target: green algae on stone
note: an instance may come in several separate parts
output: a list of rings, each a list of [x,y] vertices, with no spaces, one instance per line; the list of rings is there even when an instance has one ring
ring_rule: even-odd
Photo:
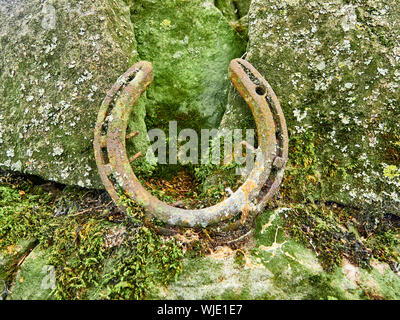
[[[378,1],[288,1],[253,0],[249,12],[249,44],[247,58],[269,82],[280,100],[288,125],[290,140],[289,162],[285,173],[284,190],[289,199],[319,199],[347,203],[370,202],[387,199],[395,204],[399,201],[399,176],[390,172],[396,172],[400,164],[399,131],[400,112],[399,105],[400,72],[398,66],[400,59],[400,4],[395,0]],[[252,122],[250,111],[239,96],[232,91],[226,112],[222,121],[222,127],[237,126],[250,127]],[[297,188],[305,183],[305,188]],[[312,153],[306,150],[311,147]]]
[[[55,267],[47,264],[49,255],[49,253],[38,248],[35,248],[24,261],[18,273],[10,290],[10,294],[7,298],[7,300],[47,300],[54,299],[53,291],[56,287],[56,282]]]
[[[250,4],[250,0],[215,0],[214,2],[216,7],[219,9],[232,26],[241,36],[247,43],[248,40],[248,18],[247,14],[249,9]]]
[[[92,143],[93,133],[98,111],[106,93],[122,73],[138,60],[135,40],[128,7],[122,0],[68,1],[30,1],[0,0],[0,45],[1,49],[0,72],[0,167],[26,173],[38,175],[48,180],[88,187],[102,187],[94,160]],[[141,135],[135,139],[137,149],[146,146],[146,128],[144,122],[144,106],[142,102],[136,107],[132,126],[141,131]]]
[[[228,66],[231,60],[241,56],[245,49],[245,43],[220,12],[210,1],[195,0],[191,1],[171,0],[163,1],[161,6],[159,1],[143,0],[139,1],[128,1],[131,5],[131,16],[138,45],[139,58],[153,63],[154,73],[154,80],[147,92],[146,110],[148,127],[168,129],[168,121],[174,120],[178,121],[178,128],[191,128],[197,130],[204,128],[217,127],[224,111],[229,87],[228,72]]]
[[[374,263],[371,271],[360,268],[346,261],[336,267],[330,272],[324,271],[315,253],[290,237],[284,231],[285,214],[290,214],[290,208],[283,207],[272,211],[266,211],[256,220],[256,230],[254,240],[244,248],[240,249],[243,256],[244,263],[239,264],[235,262],[236,252],[226,247],[221,247],[207,257],[185,260],[183,271],[176,282],[171,284],[166,290],[160,290],[158,297],[164,299],[311,299],[315,300],[350,299],[397,299],[400,282],[400,277],[393,272],[387,264],[381,263]]]
[[[238,20],[238,15],[236,11],[237,11],[234,4],[231,0],[214,0],[215,5],[222,13],[226,18],[229,21],[234,21]]]
[[[41,187],[34,184],[26,178],[15,174],[5,175],[0,180],[0,284],[1,288],[0,299],[4,298],[8,290],[13,293],[7,298],[16,299],[96,299],[122,297],[142,297],[161,284],[165,285],[173,279],[181,270],[182,249],[175,239],[160,236],[151,229],[144,227],[140,219],[144,214],[137,205],[127,210],[125,215],[116,211],[105,191],[93,190],[69,186],[61,188],[56,183],[47,183]],[[129,283],[125,288],[124,283]]]
[[[250,8],[251,0],[233,0],[233,2],[236,8],[238,13],[238,17],[241,18],[248,14],[249,8]]]

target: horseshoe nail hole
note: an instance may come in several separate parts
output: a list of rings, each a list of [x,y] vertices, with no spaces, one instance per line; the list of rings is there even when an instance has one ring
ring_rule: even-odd
[[[265,90],[266,89],[260,86],[257,86],[255,90],[258,95],[263,96],[264,96],[266,92]]]
[[[107,153],[107,148],[101,148],[101,152],[103,163],[105,164],[109,163],[108,152]]]
[[[275,135],[276,137],[276,139],[279,143],[282,139],[281,138],[281,132],[279,131],[277,131]]]

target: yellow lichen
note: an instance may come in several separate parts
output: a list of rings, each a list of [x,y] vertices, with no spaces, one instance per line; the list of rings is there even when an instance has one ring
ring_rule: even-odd
[[[388,179],[393,179],[399,176],[400,176],[400,169],[398,168],[394,165],[390,165],[384,169],[384,176],[390,178]]]

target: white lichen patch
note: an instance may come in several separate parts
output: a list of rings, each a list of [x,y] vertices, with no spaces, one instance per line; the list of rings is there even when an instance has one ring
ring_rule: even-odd
[[[62,155],[64,151],[62,147],[58,146],[57,146],[53,148],[53,152],[52,154],[53,156],[57,156]]]
[[[314,178],[322,185],[321,190],[304,190],[308,194],[314,192],[325,199],[330,199],[341,202],[378,201],[384,199],[395,202],[399,197],[399,191],[391,180],[382,174],[381,162],[396,164],[396,155],[398,148],[400,113],[397,107],[399,101],[400,73],[398,69],[400,36],[399,29],[400,4],[393,0],[385,2],[354,1],[350,4],[345,1],[291,1],[253,0],[249,15],[249,47],[247,59],[259,68],[260,73],[266,76],[276,74],[267,79],[277,94],[284,111],[292,141],[302,142],[294,148],[305,149],[312,145],[315,155],[312,161],[319,176]],[[235,104],[223,122],[244,122],[247,118],[234,111]],[[294,159],[292,164],[296,167],[299,162]],[[294,184],[294,193],[299,191]]]
[[[116,79],[128,68],[137,55],[132,27],[129,17],[129,10],[126,4],[120,0],[111,3],[101,0],[87,2],[58,0],[56,12],[52,11],[53,6],[43,6],[39,0],[21,1],[15,8],[4,0],[0,0],[0,8],[7,7],[7,12],[0,11],[0,41],[5,44],[2,49],[0,84],[0,102],[2,106],[0,113],[0,141],[3,151],[0,155],[0,166],[41,176],[45,178],[69,184],[76,184],[81,179],[84,186],[100,187],[101,183],[95,168],[92,149],[93,131],[97,113],[105,93]]]
[[[11,148],[6,151],[6,156],[12,158],[13,158],[15,154],[14,152],[14,148]]]

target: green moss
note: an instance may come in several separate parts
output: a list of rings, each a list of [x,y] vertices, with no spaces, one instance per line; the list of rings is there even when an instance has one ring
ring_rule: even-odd
[[[287,166],[281,190],[283,198],[287,201],[292,201],[297,202],[302,201],[305,197],[309,200],[319,199],[322,191],[321,178],[321,173],[318,169],[318,163],[316,147],[316,137],[314,133],[307,131],[301,135],[291,136],[289,144],[290,148],[289,152],[290,156]]]
[[[394,230],[390,230],[388,231],[379,233],[373,237],[368,238],[367,243],[368,247],[372,248],[372,253],[378,260],[386,262],[399,263],[400,261],[399,253],[397,249],[400,244],[399,233]]]
[[[151,299],[155,298],[202,299],[395,299],[400,282],[387,263],[395,263],[397,255],[398,237],[396,229],[387,229],[391,223],[384,212],[380,215],[370,212],[371,221],[379,217],[388,224],[377,227],[365,222],[354,223],[355,218],[368,216],[354,209],[311,204],[293,205],[265,212],[256,219],[254,240],[249,244],[237,250],[221,247],[204,257],[204,246],[195,252],[196,244],[186,245],[187,254],[183,254],[183,248],[177,239],[159,236],[151,227],[143,226],[144,211],[131,200],[120,198],[129,207],[125,215],[116,215],[112,208],[99,206],[98,199],[87,197],[94,191],[66,188],[60,193],[53,189],[56,198],[45,207],[34,194],[47,194],[27,181],[13,181],[9,179],[1,186],[7,193],[8,208],[27,211],[36,204],[46,209],[49,215],[41,218],[41,223],[36,225],[26,224],[26,236],[33,236],[39,240],[39,245],[25,260],[10,291],[12,299],[30,299],[36,297],[62,299]],[[48,289],[40,290],[45,276],[42,272],[44,265],[55,269],[56,287],[54,291]],[[31,207],[17,197],[23,185],[25,192],[24,197],[31,200]],[[10,224],[6,234],[15,234],[13,228],[19,228],[18,224]],[[10,244],[16,241],[15,237],[4,238]],[[363,239],[365,228],[370,234],[367,240]],[[96,205],[92,208],[82,207],[84,203]],[[21,260],[21,256],[14,260],[13,274],[17,262]],[[377,265],[376,259],[384,261]]]
[[[398,275],[394,274],[389,268],[382,266],[382,270],[374,269],[370,271],[362,270],[360,278],[361,286],[363,293],[366,297],[370,299],[383,300],[383,299],[390,300],[398,300],[400,296],[400,285],[398,279]]]
[[[164,225],[157,220],[143,226],[144,214],[142,208],[122,196],[122,202],[128,206],[126,213],[118,213],[93,191],[69,187],[52,191],[23,180],[3,179],[0,188],[0,276],[8,285],[18,271],[10,297],[14,299],[50,298],[67,299],[149,299],[153,298],[212,299],[399,299],[400,279],[391,269],[398,270],[399,260],[398,210],[392,202],[398,192],[399,145],[397,84],[400,76],[395,67],[399,7],[391,0],[380,3],[349,1],[330,3],[298,1],[267,2],[255,0],[251,5],[249,17],[250,39],[248,58],[266,77],[278,94],[289,126],[290,140],[290,157],[276,210],[267,210],[257,218],[253,240],[240,249],[216,248],[204,256],[205,247],[200,239],[187,246],[182,235],[173,238],[160,236],[150,225]],[[217,126],[225,109],[229,84],[226,76],[229,60],[242,55],[246,44],[227,22],[246,15],[249,1],[215,1],[226,17],[208,2],[167,0],[160,11],[158,1],[144,0],[138,1],[98,0],[82,8],[88,10],[97,4],[95,15],[85,15],[82,22],[87,35],[101,33],[101,64],[67,66],[72,61],[92,61],[84,49],[93,44],[86,38],[80,38],[75,24],[68,30],[74,42],[65,41],[62,28],[44,33],[37,17],[29,23],[29,35],[16,37],[16,47],[28,55],[6,66],[0,92],[6,92],[2,102],[16,106],[0,116],[1,165],[40,174],[49,178],[88,186],[94,184],[91,133],[86,124],[93,120],[91,108],[98,103],[113,80],[109,72],[110,68],[117,73],[140,58],[154,62],[155,81],[135,108],[129,127],[142,133],[138,141],[128,144],[128,154],[145,149],[145,127],[167,128],[168,119],[179,120],[178,127],[198,129]],[[191,172],[197,187],[190,195],[198,206],[210,206],[225,197],[227,186],[234,190],[239,182],[234,174],[235,166],[154,166],[138,161],[134,168],[140,179],[167,179],[183,169]],[[85,96],[90,93],[90,83],[79,85],[79,94],[70,110],[55,105],[54,91],[39,97],[35,85],[25,79],[23,71],[30,66],[34,78],[41,80],[47,70],[41,69],[46,62],[54,79],[76,79],[86,71],[100,76],[101,89],[93,94],[88,110]],[[226,114],[220,126],[232,128],[254,127],[248,108],[236,92],[231,89]],[[34,111],[23,117],[27,104],[40,113],[54,136],[46,143],[38,132],[47,132],[43,125],[26,127],[25,119],[33,119]],[[37,290],[43,281],[42,268],[47,265],[55,268],[56,290]],[[25,51],[25,43],[29,45],[33,34],[39,34],[41,48],[52,45],[54,36],[58,38],[53,54],[38,54],[40,48]],[[79,125],[70,136],[65,131],[78,113],[85,119],[84,130]],[[170,203],[176,200],[162,189],[151,190],[153,194]],[[357,21],[355,27],[346,31],[347,18],[352,18],[354,8]],[[0,33],[0,43],[9,50],[8,33]],[[39,149],[40,156],[31,158],[28,151],[34,147]],[[46,96],[53,105],[44,110],[42,101]],[[68,97],[76,84],[67,82]],[[58,2],[55,8],[63,12],[65,2]],[[63,152],[53,155],[54,147],[62,147]],[[387,3],[392,10],[377,10]],[[76,172],[65,166],[73,161]],[[71,52],[66,61],[59,54]],[[55,164],[48,172],[43,169],[50,163]],[[337,205],[330,200],[358,206]],[[60,16],[59,23],[65,24],[66,17]],[[22,135],[27,144],[17,143]],[[9,76],[11,71],[17,72],[15,79]],[[25,101],[31,93],[34,100]],[[83,175],[92,181],[81,181]],[[24,92],[18,87],[25,82]],[[24,119],[15,124],[14,118]]]
[[[176,277],[181,271],[182,248],[173,238],[168,239],[156,234],[153,229],[143,226],[142,220],[144,216],[141,207],[132,206],[123,217],[114,218],[112,208],[100,202],[96,191],[67,187],[62,191],[53,186],[53,196],[26,180],[19,178],[7,177],[0,186],[2,206],[0,210],[1,220],[0,228],[1,240],[0,252],[1,262],[0,270],[1,278],[10,284],[14,273],[18,270],[17,263],[24,261],[12,288],[11,299],[55,298],[60,299],[86,299],[90,298],[127,299],[142,299],[147,296],[160,285],[166,285]],[[41,272],[44,266],[50,266],[55,272],[56,281],[54,290],[40,289],[44,276]],[[35,245],[39,246],[29,255],[29,252]],[[20,260],[28,255],[26,261]]]
[[[54,198],[50,194],[45,192],[40,188],[33,186],[32,182],[26,181],[15,182],[7,181],[10,179],[3,176],[0,186],[0,250],[10,245],[15,244],[21,239],[35,238],[39,236],[38,233],[42,226],[46,224],[52,215],[52,211],[51,206]]]
[[[160,286],[166,286],[179,275],[182,270],[181,260],[183,256],[181,248],[177,245],[175,241],[164,239],[156,235],[154,231],[147,228],[143,227],[138,230],[132,238],[127,240],[121,248],[106,263],[106,267],[102,277],[103,281],[102,284],[106,289],[102,296],[107,299],[141,299],[151,296],[152,293],[158,290]]]
[[[175,274],[180,272],[180,258],[182,254],[181,250],[173,240],[165,240],[150,229],[139,225],[142,214],[138,208],[133,211],[128,211],[129,220],[118,226],[111,223],[106,219],[99,219],[99,216],[85,215],[74,217],[63,217],[53,225],[49,225],[47,232],[52,235],[43,245],[50,249],[49,264],[56,268],[57,282],[56,295],[57,299],[91,299],[95,298],[118,299],[142,299],[151,292],[154,286],[163,285],[174,279]],[[123,230],[120,235],[118,230]]]
[[[83,216],[83,217],[74,218],[62,217],[57,222],[47,226],[47,233],[51,235],[43,245],[46,248],[51,249],[48,263],[56,268],[56,297],[59,299],[84,299],[87,288],[98,284],[99,274],[99,269],[105,257],[104,238],[109,223],[101,220]]]

